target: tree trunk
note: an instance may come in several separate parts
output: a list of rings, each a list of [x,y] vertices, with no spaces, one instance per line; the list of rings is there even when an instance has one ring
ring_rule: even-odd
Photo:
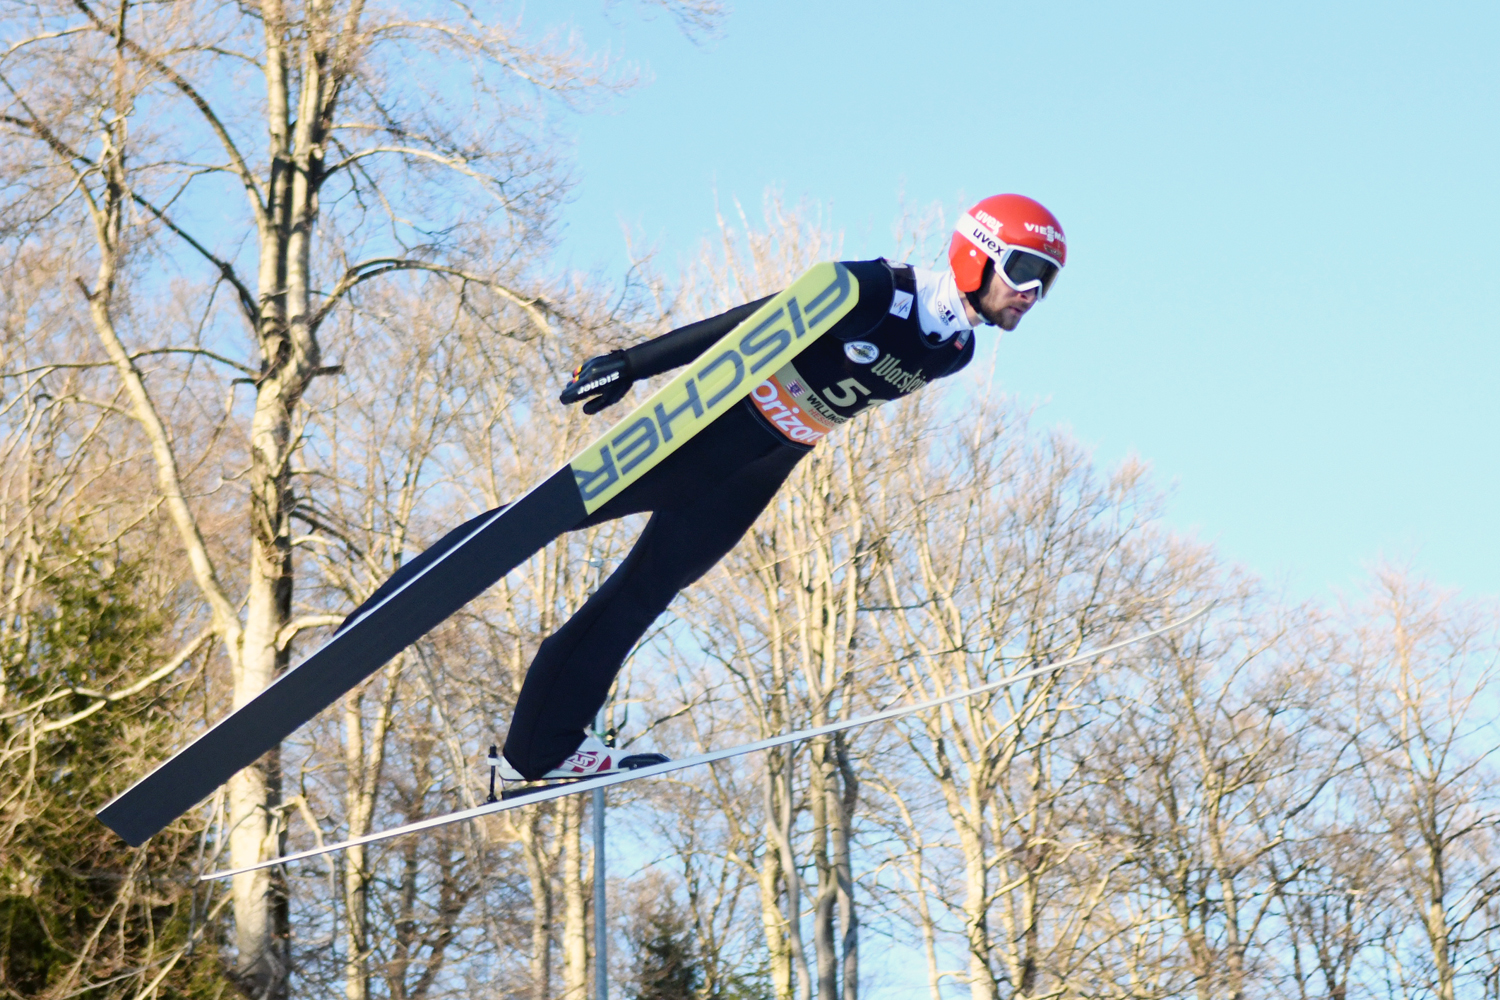
[[[813,835],[812,855],[818,878],[818,893],[814,904],[813,932],[817,972],[817,1000],[838,1000],[838,958],[835,939],[836,906],[839,890],[830,857],[829,842],[831,819],[833,790],[831,754],[827,740],[817,740],[811,748],[812,762],[808,795],[812,807]]]
[[[531,807],[518,829],[532,902],[530,971],[531,989],[530,994],[531,1000],[547,1000],[550,995],[553,901],[553,894],[549,861],[543,848],[543,825],[545,814],[541,808]]]
[[[323,128],[331,109],[324,69],[329,62],[328,33],[319,21],[330,12],[310,8],[299,68],[300,91],[295,125],[291,124],[292,95],[288,69],[293,28],[279,0],[269,0],[262,6],[266,44],[267,123],[270,140],[271,168],[259,223],[259,288],[261,364],[250,431],[250,566],[242,647],[233,678],[236,709],[264,690],[289,664],[291,643],[281,638],[292,617],[293,577],[291,514],[294,504],[290,467],[297,442],[297,416],[305,393],[319,365],[319,349],[311,323],[311,247],[318,211],[318,190],[322,182]],[[240,975],[250,977],[255,995],[274,1000],[286,996],[284,955],[276,949],[286,934],[274,914],[285,909],[284,895],[257,872],[234,880],[236,931]],[[236,777],[230,784],[231,854],[235,866],[253,863],[271,846],[273,812],[280,799],[279,763],[274,752]]]
[[[793,824],[791,761],[787,758],[779,773],[767,771],[767,780],[774,789],[769,802],[776,811],[768,814],[768,830],[772,836],[773,849],[779,852],[785,890],[785,922],[787,946],[796,976],[796,993],[800,1000],[811,1000],[812,979],[803,944],[800,925],[801,913],[801,878],[796,866],[792,842]]]
[[[1451,951],[1452,932],[1448,924],[1446,905],[1446,875],[1444,849],[1441,839],[1432,829],[1424,830],[1428,869],[1427,888],[1429,899],[1423,915],[1425,928],[1429,940],[1436,981],[1436,1000],[1456,1000],[1456,986]],[[1428,815],[1422,815],[1421,820],[1429,820]],[[1429,803],[1421,802],[1424,807]]]
[[[250,597],[251,618],[243,630],[210,558],[196,518],[187,505],[172,436],[145,387],[144,379],[119,338],[111,315],[126,193],[129,189],[121,156],[109,152],[113,145],[107,132],[102,168],[110,179],[103,202],[92,213],[100,256],[95,288],[86,290],[92,323],[132,402],[132,414],[151,444],[158,485],[188,556],[197,586],[210,606],[215,627],[231,660],[235,709],[268,684],[285,655],[276,649],[275,636],[289,616],[290,576],[280,592],[253,573]],[[281,874],[265,870],[235,876],[231,885],[237,954],[235,975],[242,989],[256,1000],[278,1000],[285,995],[289,915]],[[233,867],[249,866],[280,847],[273,811],[279,806],[279,754],[273,751],[235,776],[229,784],[229,855]],[[267,610],[281,609],[279,624],[266,621]],[[254,563],[260,567],[266,557],[256,543]],[[285,533],[287,557],[281,563],[289,563],[289,533]]]
[[[764,813],[765,848],[762,853],[758,877],[762,924],[767,944],[769,970],[775,1000],[793,1000],[792,956],[787,921],[780,907],[780,901],[787,877],[783,866],[777,830],[780,812],[776,790],[779,786],[779,771],[786,761],[783,751],[773,749],[764,754],[762,794]]]
[[[586,1000],[588,983],[587,899],[582,848],[583,802],[582,796],[569,796],[558,803],[563,843],[563,890],[565,907],[563,937],[564,969],[564,1000]]]
[[[990,957],[991,945],[988,926],[988,869],[983,834],[963,821],[957,824],[960,845],[964,860],[965,882],[965,895],[963,907],[968,948],[971,1000],[996,1000],[998,991]]]
[[[363,688],[350,693],[345,700],[345,757],[346,781],[345,804],[349,838],[359,837],[370,831],[385,754],[385,739],[398,685],[395,670],[387,676],[387,689],[367,742],[363,714]],[[345,854],[344,892],[346,954],[345,991],[347,1000],[369,1000],[369,878],[367,849],[356,845]]]
[[[840,944],[842,955],[842,1000],[858,1000],[859,971],[858,956],[858,915],[855,907],[851,852],[853,819],[859,798],[859,781],[849,758],[842,734],[835,734],[833,741],[842,793],[838,799],[833,830],[834,872],[837,884],[840,921]]]

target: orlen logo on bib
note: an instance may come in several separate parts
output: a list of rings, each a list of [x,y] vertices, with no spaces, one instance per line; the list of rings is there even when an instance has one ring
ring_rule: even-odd
[[[847,357],[856,364],[869,364],[875,361],[880,355],[880,349],[870,342],[856,340],[845,343],[844,348]]]

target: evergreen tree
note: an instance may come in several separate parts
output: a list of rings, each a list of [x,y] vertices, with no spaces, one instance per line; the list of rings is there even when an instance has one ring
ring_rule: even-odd
[[[99,998],[134,995],[159,976],[161,997],[220,996],[228,983],[219,971],[212,925],[204,926],[210,899],[195,892],[188,868],[203,825],[191,816],[140,850],[130,849],[92,815],[177,738],[179,688],[169,687],[114,701],[100,696],[149,671],[169,616],[145,584],[145,564],[80,550],[78,535],[56,538],[40,569],[35,605],[10,624],[3,649],[5,714],[0,719],[0,959],[0,995],[20,998],[85,994]]]
[[[637,976],[638,989],[634,1000],[694,1000],[702,981],[702,972],[693,938],[682,918],[670,909],[668,905],[663,905],[650,913],[637,948],[639,968]]]

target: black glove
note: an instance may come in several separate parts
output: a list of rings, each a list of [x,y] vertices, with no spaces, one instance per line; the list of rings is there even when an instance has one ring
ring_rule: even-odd
[[[587,399],[583,407],[584,414],[594,414],[620,400],[627,394],[634,380],[629,361],[623,349],[587,360],[574,371],[572,378],[559,396],[560,402],[570,405],[582,399]]]

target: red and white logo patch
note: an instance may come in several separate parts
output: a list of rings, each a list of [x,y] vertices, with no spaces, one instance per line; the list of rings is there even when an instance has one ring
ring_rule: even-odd
[[[586,774],[608,770],[612,762],[610,756],[593,751],[580,751],[574,753],[561,764],[559,769],[579,774]]]
[[[751,399],[768,421],[790,440],[800,444],[811,445],[816,444],[832,429],[830,425],[802,408],[774,375],[751,391]]]

